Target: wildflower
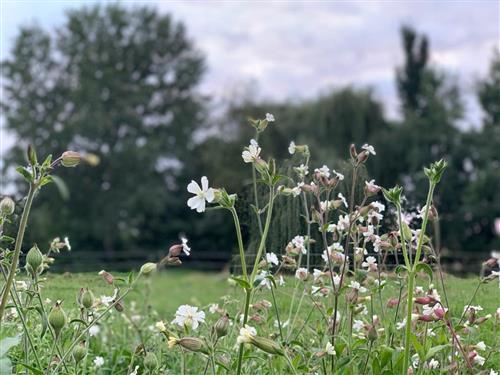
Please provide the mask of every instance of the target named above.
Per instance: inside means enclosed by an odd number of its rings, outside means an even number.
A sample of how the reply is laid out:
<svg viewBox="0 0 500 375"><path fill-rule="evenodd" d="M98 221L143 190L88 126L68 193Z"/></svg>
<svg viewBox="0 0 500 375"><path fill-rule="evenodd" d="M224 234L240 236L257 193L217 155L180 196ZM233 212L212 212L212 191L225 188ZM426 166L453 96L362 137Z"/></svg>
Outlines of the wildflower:
<svg viewBox="0 0 500 375"><path fill-rule="evenodd" d="M260 158L259 154L260 156L261 149L256 141L252 139L249 146L242 152L242 157L245 163L252 163L256 161Z"/></svg>
<svg viewBox="0 0 500 375"><path fill-rule="evenodd" d="M96 367L100 367L104 365L104 358L100 356L99 356L95 357L95 358L93 362Z"/></svg>
<svg viewBox="0 0 500 375"><path fill-rule="evenodd" d="M158 321L157 323L156 321L155 328L160 332L166 332L166 330L167 330L165 325L163 321Z"/></svg>
<svg viewBox="0 0 500 375"><path fill-rule="evenodd" d="M98 325L94 325L90 327L88 332L91 337L97 336L100 332L100 327Z"/></svg>
<svg viewBox="0 0 500 375"><path fill-rule="evenodd" d="M348 229L350 224L350 221L348 215L342 216L344 215L339 215L338 224L337 222L337 227L340 231L344 231Z"/></svg>
<svg viewBox="0 0 500 375"><path fill-rule="evenodd" d="M475 348L481 351L485 351L486 350L486 346L484 342L485 341L481 341L475 345Z"/></svg>
<svg viewBox="0 0 500 375"><path fill-rule="evenodd" d="M360 331L364 329L364 325L365 326L363 321L355 319L353 322L353 330L356 331Z"/></svg>
<svg viewBox="0 0 500 375"><path fill-rule="evenodd" d="M337 287L339 286L341 281L341 277L337 275L335 275L331 278L333 278L333 282L336 288Z"/></svg>
<svg viewBox="0 0 500 375"><path fill-rule="evenodd" d="M473 361L479 365L479 366L483 366L485 362L486 359L480 355L476 352L474 350L475 355L476 354L473 358Z"/></svg>
<svg viewBox="0 0 500 375"><path fill-rule="evenodd" d="M15 204L13 200L9 197L4 197L0 202L0 211L3 215L8 216L12 215L14 212L15 208Z"/></svg>
<svg viewBox="0 0 500 375"><path fill-rule="evenodd" d="M172 324L176 324L182 327L190 327L195 330L198 328L199 324L204 322L205 318L205 313L202 311L198 311L199 308L188 305L181 305L177 310L175 319L172 322Z"/></svg>
<svg viewBox="0 0 500 375"><path fill-rule="evenodd" d="M320 270L318 269L313 269L313 279L315 283L318 279L320 279L324 274L325 273Z"/></svg>
<svg viewBox="0 0 500 375"><path fill-rule="evenodd" d="M308 275L308 270L305 268L299 268L296 270L295 277L298 279L302 281L304 281L307 279Z"/></svg>
<svg viewBox="0 0 500 375"><path fill-rule="evenodd" d="M317 168L315 169L315 173L316 173L321 177L329 178L330 176L330 172L329 168L325 165L324 164L321 168Z"/></svg>
<svg viewBox="0 0 500 375"><path fill-rule="evenodd" d="M344 175L334 170L332 170L332 173L335 174L336 178L338 178L338 180L343 181L344 179Z"/></svg>
<svg viewBox="0 0 500 375"><path fill-rule="evenodd" d="M370 269L368 270L373 271L377 270L377 262L375 257L371 256L370 256L365 259L366 260L362 263L362 267L365 268Z"/></svg>
<svg viewBox="0 0 500 375"><path fill-rule="evenodd" d="M406 318L405 318L400 322L396 323L396 329L398 330L402 330L406 325Z"/></svg>
<svg viewBox="0 0 500 375"><path fill-rule="evenodd" d="M342 195L343 194L339 192L337 197L341 200L345 207L347 208L348 206L346 198Z"/></svg>
<svg viewBox="0 0 500 375"><path fill-rule="evenodd" d="M69 252L70 250L71 252L71 246L69 240L69 238L68 237L64 237L64 244Z"/></svg>
<svg viewBox="0 0 500 375"><path fill-rule="evenodd" d="M134 369L129 375L138 375L138 371L139 367L137 364Z"/></svg>
<svg viewBox="0 0 500 375"><path fill-rule="evenodd" d="M433 358L428 362L428 364L427 365L429 369L437 369L439 366L439 362Z"/></svg>
<svg viewBox="0 0 500 375"><path fill-rule="evenodd" d="M279 261L277 255L273 252L269 253L266 253L266 262L270 264L278 265L279 263Z"/></svg>
<svg viewBox="0 0 500 375"><path fill-rule="evenodd" d="M373 146L368 144L364 144L361 148L369 153L369 154L376 155L376 154L375 150Z"/></svg>
<svg viewBox="0 0 500 375"><path fill-rule="evenodd" d="M329 355L336 355L335 349L331 343L329 342L328 341L325 348L325 352Z"/></svg>
<svg viewBox="0 0 500 375"><path fill-rule="evenodd" d="M296 152L296 144L292 141L291 141L288 148L289 153L292 155Z"/></svg>
<svg viewBox="0 0 500 375"><path fill-rule="evenodd" d="M60 160L61 158L61 164L65 167L73 167L77 166L80 162L82 156L78 153L73 151L66 151L61 155Z"/></svg>
<svg viewBox="0 0 500 375"><path fill-rule="evenodd" d="M214 304L210 304L209 308L209 312L213 314L217 312L219 308L218 304L212 303Z"/></svg>
<svg viewBox="0 0 500 375"><path fill-rule="evenodd" d="M283 276L281 275L280 275L278 280L278 284L279 286L283 286L285 285L285 281Z"/></svg>
<svg viewBox="0 0 500 375"><path fill-rule="evenodd" d="M246 343L250 343L253 337L257 335L256 329L255 328L248 325L246 325L240 329L239 334L237 338L237 343L240 344Z"/></svg>
<svg viewBox="0 0 500 375"><path fill-rule="evenodd" d="M303 254L306 254L305 241L304 237L299 235L298 235L294 237L291 242L293 246L300 250Z"/></svg>
<svg viewBox="0 0 500 375"><path fill-rule="evenodd" d="M367 195L370 195L378 193L381 189L381 187L375 184L375 180L373 179L369 181L365 181L365 193L366 191Z"/></svg>
<svg viewBox="0 0 500 375"><path fill-rule="evenodd" d="M204 175L201 179L202 188L198 184L198 183L193 180L188 184L187 188L188 192L195 194L195 196L190 198L187 203L190 208L200 213L205 211L205 206L206 202L211 203L214 199L214 189L209 187L208 179Z"/></svg>
<svg viewBox="0 0 500 375"><path fill-rule="evenodd" d="M262 279L260 283L261 288L262 287L266 287L267 289L271 289L271 281L266 277L270 274L266 271L261 271L258 276Z"/></svg>
<svg viewBox="0 0 500 375"><path fill-rule="evenodd" d="M270 113L266 113L265 117L266 121L270 122L274 122L275 120L275 119L274 115Z"/></svg>
<svg viewBox="0 0 500 375"><path fill-rule="evenodd" d="M181 237L182 245L182 251L188 256L190 256L191 248L187 245L188 241L188 239L184 237Z"/></svg>
<svg viewBox="0 0 500 375"><path fill-rule="evenodd" d="M302 163L299 167L295 167L294 169L299 176L300 178L304 178L309 172L308 166L303 164Z"/></svg>
<svg viewBox="0 0 500 375"><path fill-rule="evenodd" d="M354 280L351 280L349 287L355 290L357 290L362 293L367 291L368 290L364 287L358 282Z"/></svg>

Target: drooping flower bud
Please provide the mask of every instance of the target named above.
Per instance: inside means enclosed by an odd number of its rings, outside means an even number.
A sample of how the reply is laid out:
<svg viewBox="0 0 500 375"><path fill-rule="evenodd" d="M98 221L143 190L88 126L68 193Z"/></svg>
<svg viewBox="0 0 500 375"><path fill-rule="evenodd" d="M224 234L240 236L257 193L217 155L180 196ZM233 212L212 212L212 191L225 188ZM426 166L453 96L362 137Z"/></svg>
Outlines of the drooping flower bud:
<svg viewBox="0 0 500 375"><path fill-rule="evenodd" d="M72 355L75 362L75 364L77 364L83 360L87 354L87 349L85 343L86 342L82 342L79 345L75 346L75 347L72 352Z"/></svg>
<svg viewBox="0 0 500 375"><path fill-rule="evenodd" d="M112 285L114 281L114 277L111 274L104 270L101 270L99 273L108 284Z"/></svg>
<svg viewBox="0 0 500 375"><path fill-rule="evenodd" d="M150 373L153 373L156 369L158 366L158 361L156 355L152 352L148 352L145 357L144 360L144 367L149 370Z"/></svg>
<svg viewBox="0 0 500 375"><path fill-rule="evenodd" d="M283 350L279 344L272 340L265 337L256 336L252 336L249 342L258 348L269 354L276 355L282 355L284 354Z"/></svg>
<svg viewBox="0 0 500 375"><path fill-rule="evenodd" d="M54 331L56 338L57 338L67 322L67 318L65 313L63 309L62 308L61 303L59 300L52 309L48 316L48 320L49 324L52 328Z"/></svg>
<svg viewBox="0 0 500 375"><path fill-rule="evenodd" d="M143 276L148 276L154 272L155 272L157 268L157 264L156 263L148 262L142 266L140 270L140 274L145 275Z"/></svg>
<svg viewBox="0 0 500 375"><path fill-rule="evenodd" d="M40 273L42 269L43 260L43 256L42 254L36 245L29 250L27 255L26 258L26 268L28 272L29 273L33 276L34 276Z"/></svg>
<svg viewBox="0 0 500 375"><path fill-rule="evenodd" d="M217 338L220 338L226 336L228 331L229 325L229 315L225 314L219 318L215 324L214 327L215 333L216 331Z"/></svg>
<svg viewBox="0 0 500 375"><path fill-rule="evenodd" d="M205 342L202 340L196 337L184 337L180 339L176 339L176 344L181 346L186 349L195 352L202 352L200 353L208 354L208 349Z"/></svg>
<svg viewBox="0 0 500 375"><path fill-rule="evenodd" d="M87 288L85 288L81 294L81 304L85 309L89 309L93 306L94 302L94 296L92 292L92 291Z"/></svg>
<svg viewBox="0 0 500 375"><path fill-rule="evenodd" d="M9 216L13 214L15 208L15 204L13 200L9 197L4 197L0 202L0 213L5 216Z"/></svg>
<svg viewBox="0 0 500 375"><path fill-rule="evenodd" d="M65 167L73 167L77 166L80 162L81 160L81 156L78 152L70 151L66 151L62 154L61 159L61 164Z"/></svg>

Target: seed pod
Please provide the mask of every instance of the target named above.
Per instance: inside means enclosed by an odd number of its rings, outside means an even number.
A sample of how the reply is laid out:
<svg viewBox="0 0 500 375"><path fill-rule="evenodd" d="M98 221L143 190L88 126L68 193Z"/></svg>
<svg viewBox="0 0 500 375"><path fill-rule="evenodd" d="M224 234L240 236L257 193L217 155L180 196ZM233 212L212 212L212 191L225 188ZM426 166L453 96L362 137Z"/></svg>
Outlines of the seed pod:
<svg viewBox="0 0 500 375"><path fill-rule="evenodd" d="M49 324L52 328L54 331L56 338L59 337L59 334L66 324L67 320L66 314L65 313L61 306L61 302L58 301L52 309L48 316L48 320Z"/></svg>
<svg viewBox="0 0 500 375"><path fill-rule="evenodd" d="M77 166L80 162L81 160L81 156L79 153L72 151L67 151L62 154L61 159L61 164L65 167L73 167Z"/></svg>
<svg viewBox="0 0 500 375"><path fill-rule="evenodd" d="M84 308L89 309L93 306L94 302L94 296L92 292L87 287L83 292L81 298L81 303Z"/></svg>
<svg viewBox="0 0 500 375"><path fill-rule="evenodd" d="M83 360L87 354L87 349L85 345L85 342L81 342L79 345L75 346L75 347L73 350L72 355L75 362L77 364Z"/></svg>
<svg viewBox="0 0 500 375"><path fill-rule="evenodd" d="M228 331L229 325L229 317L226 313L218 319L214 326L214 329L217 335L217 338L220 338L226 336Z"/></svg>
<svg viewBox="0 0 500 375"><path fill-rule="evenodd" d="M150 371L152 373L158 366L158 361L156 355L152 352L148 352L145 357L144 360L144 367Z"/></svg>
<svg viewBox="0 0 500 375"><path fill-rule="evenodd" d="M9 216L13 214L15 208L15 204L13 200L9 197L4 197L0 202L0 213L5 216Z"/></svg>
<svg viewBox="0 0 500 375"><path fill-rule="evenodd" d="M101 270L99 273L107 283L111 285L112 284L114 283L114 277L109 273L104 270Z"/></svg>
<svg viewBox="0 0 500 375"><path fill-rule="evenodd" d="M253 345L269 354L278 355L282 355L284 354L283 350L280 346L279 344L272 340L264 337L256 336L252 336L250 340L250 341Z"/></svg>
<svg viewBox="0 0 500 375"><path fill-rule="evenodd" d="M28 252L26 258L26 267L28 272L33 276L34 276L40 272L42 264L43 264L43 256L42 254L36 245L35 244Z"/></svg>

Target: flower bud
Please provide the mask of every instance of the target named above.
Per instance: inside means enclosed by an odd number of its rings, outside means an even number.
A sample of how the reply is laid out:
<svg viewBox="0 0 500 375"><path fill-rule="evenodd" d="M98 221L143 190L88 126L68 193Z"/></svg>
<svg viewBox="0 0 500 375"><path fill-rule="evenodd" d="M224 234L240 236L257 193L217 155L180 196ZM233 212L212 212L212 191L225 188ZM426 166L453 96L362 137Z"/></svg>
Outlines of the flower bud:
<svg viewBox="0 0 500 375"><path fill-rule="evenodd" d="M4 197L0 202L0 213L5 216L9 216L13 214L15 208L15 204L13 200L9 197Z"/></svg>
<svg viewBox="0 0 500 375"><path fill-rule="evenodd" d="M269 354L276 355L282 355L284 354L283 350L280 346L279 344L272 340L264 337L256 336L252 336L250 340L251 344L252 344L258 348Z"/></svg>
<svg viewBox="0 0 500 375"><path fill-rule="evenodd" d="M153 372L158 366L158 361L156 355L152 352L148 352L145 357L144 360L144 367L149 370L150 373L154 373Z"/></svg>
<svg viewBox="0 0 500 375"><path fill-rule="evenodd" d="M378 334L376 329L374 325L370 325L370 328L368 330L368 338L370 341L374 341L378 338Z"/></svg>
<svg viewBox="0 0 500 375"><path fill-rule="evenodd" d="M351 158L354 160L356 160L358 155L357 153L355 144L351 144L349 149Z"/></svg>
<svg viewBox="0 0 500 375"><path fill-rule="evenodd" d="M82 292L81 297L81 304L85 309L89 309L93 306L94 302L94 296L92 292L87 288Z"/></svg>
<svg viewBox="0 0 500 375"><path fill-rule="evenodd" d="M204 341L198 338L194 337L184 337L180 339L176 339L176 344L181 346L186 349L195 352L199 352L203 353L208 354L208 349Z"/></svg>
<svg viewBox="0 0 500 375"><path fill-rule="evenodd" d="M147 276L153 273L157 269L157 265L156 263L148 262L143 265L140 270L140 274Z"/></svg>
<svg viewBox="0 0 500 375"><path fill-rule="evenodd" d="M41 270L43 262L43 256L42 254L36 245L35 244L28 252L26 258L26 267L28 272L33 276L37 275Z"/></svg>
<svg viewBox="0 0 500 375"><path fill-rule="evenodd" d="M66 325L67 319L66 315L64 311L61 306L61 302L58 301L52 309L48 316L48 320L49 324L52 328L54 331L56 338L58 337L61 331L64 327Z"/></svg>
<svg viewBox="0 0 500 375"><path fill-rule="evenodd" d="M124 305L122 301L117 301L119 302L116 302L114 306L116 311L120 312L123 312L124 308Z"/></svg>
<svg viewBox="0 0 500 375"><path fill-rule="evenodd" d="M81 160L81 156L79 153L72 151L66 151L62 154L61 159L61 164L65 167L73 167L77 166L80 162Z"/></svg>
<svg viewBox="0 0 500 375"><path fill-rule="evenodd" d="M87 354L87 349L85 345L85 342L81 342L79 345L75 346L75 347L72 352L72 355L75 362L77 364L83 360Z"/></svg>
<svg viewBox="0 0 500 375"><path fill-rule="evenodd" d="M99 273L107 283L111 285L114 281L114 277L109 273L104 270L101 270Z"/></svg>
<svg viewBox="0 0 500 375"><path fill-rule="evenodd" d="M362 151L362 152L358 154L356 159L359 164L366 162L367 158L368 160L369 153L366 151Z"/></svg>
<svg viewBox="0 0 500 375"><path fill-rule="evenodd" d="M229 325L229 318L227 314L225 314L218 319L214 326L214 329L218 338L220 338L226 336L228 331Z"/></svg>

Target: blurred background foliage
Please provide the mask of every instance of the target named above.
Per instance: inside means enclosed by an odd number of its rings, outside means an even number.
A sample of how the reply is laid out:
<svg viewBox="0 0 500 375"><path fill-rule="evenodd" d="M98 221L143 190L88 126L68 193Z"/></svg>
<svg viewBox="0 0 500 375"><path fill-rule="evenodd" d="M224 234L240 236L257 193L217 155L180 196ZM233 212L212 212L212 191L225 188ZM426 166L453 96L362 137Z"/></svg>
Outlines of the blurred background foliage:
<svg viewBox="0 0 500 375"><path fill-rule="evenodd" d="M395 73L402 115L401 121L387 120L382 104L370 88L341 87L314 99L297 102L268 102L237 97L215 116L211 113L213 100L199 94L198 85L205 71L204 55L187 36L184 25L150 8L127 9L114 5L106 7L91 7L69 12L65 23L55 35L37 27L26 27L20 30L9 59L4 62L5 95L2 105L8 130L15 135L17 142L5 157L4 172L16 187L16 198L20 200L27 187L9 172L15 165L25 163L23 153L28 142L33 144L39 155L58 154L68 149L97 154L101 161L99 166L57 171L69 187L70 197L64 201L55 187L46 188L37 201L30 225L28 242L47 244L52 237L68 235L78 253L103 253L111 255L137 248L146 257L169 246L185 231L197 253L208 252L223 254L229 260L235 243L231 218L219 211L198 215L187 208L187 183L206 174L213 186L223 186L240 196L239 207L251 200L250 168L242 163L241 150L254 135L248 117L261 118L267 112L273 113L278 121L271 124L259 140L264 154L281 160L290 158L287 149L290 140L309 145L312 154L311 167L326 165L344 172L349 145L368 143L375 145L377 156L369 159L367 177L386 187L399 183L405 187L409 207L414 207L425 198L427 183L421 167L444 156L450 164L435 201L440 213L443 245L453 251L485 252L500 247L499 239L494 232L494 221L500 214L500 58L497 50L493 52L489 75L481 78L476 85L477 96L484 112L480 128L464 131L460 126L464 111L459 89L450 75L429 65L430 43L426 36L409 27L402 27L401 40L406 62ZM279 198L275 229L268 245L276 253L301 229L297 203L285 198ZM252 233L252 213L242 211L247 239ZM293 165L294 159L285 162L285 168Z"/></svg>

